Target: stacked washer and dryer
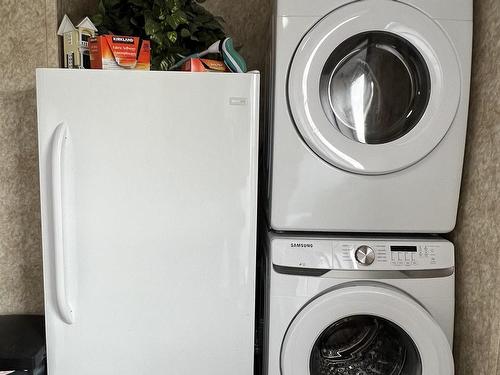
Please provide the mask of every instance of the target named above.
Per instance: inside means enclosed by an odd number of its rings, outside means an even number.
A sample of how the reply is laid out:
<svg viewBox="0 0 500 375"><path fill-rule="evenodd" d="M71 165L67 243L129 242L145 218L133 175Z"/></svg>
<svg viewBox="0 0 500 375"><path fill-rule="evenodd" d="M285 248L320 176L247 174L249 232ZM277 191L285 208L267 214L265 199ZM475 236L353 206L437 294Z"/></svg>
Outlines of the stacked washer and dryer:
<svg viewBox="0 0 500 375"><path fill-rule="evenodd" d="M452 350L454 319L454 246L436 234L450 232L455 226L462 170L469 96L472 40L472 0L275 0L269 116L267 219L269 226L265 242L265 322L263 373L269 375L449 375L454 373Z"/></svg>

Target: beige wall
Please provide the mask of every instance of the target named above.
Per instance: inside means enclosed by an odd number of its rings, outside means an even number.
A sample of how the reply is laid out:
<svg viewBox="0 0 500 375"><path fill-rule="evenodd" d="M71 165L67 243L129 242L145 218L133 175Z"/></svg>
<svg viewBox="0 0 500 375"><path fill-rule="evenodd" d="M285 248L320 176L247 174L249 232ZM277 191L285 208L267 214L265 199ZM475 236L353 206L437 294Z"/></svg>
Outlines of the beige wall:
<svg viewBox="0 0 500 375"><path fill-rule="evenodd" d="M500 375L500 203L500 0L476 0L475 4L474 49L470 112L462 191L457 227L452 236L457 248L457 305L455 350L457 373L461 375L475 374Z"/></svg>
<svg viewBox="0 0 500 375"><path fill-rule="evenodd" d="M0 313L33 312L41 312L43 307L38 180L37 143L36 130L35 67L56 66L56 37L55 33L56 13L55 1L50 0L2 0L0 8L0 197Z"/></svg>
<svg viewBox="0 0 500 375"><path fill-rule="evenodd" d="M57 2L57 14L59 22L66 13L75 25L75 26L86 16L90 16L96 12L98 0L51 0Z"/></svg>
<svg viewBox="0 0 500 375"><path fill-rule="evenodd" d="M58 21L66 11L77 22L92 7L86 1L36 0L2 0L0 4L0 102L0 314L15 313L43 313L43 301L38 174L36 120L35 67L57 67L59 62L57 29Z"/></svg>
<svg viewBox="0 0 500 375"><path fill-rule="evenodd" d="M96 0L2 0L0 16L0 123L0 313L17 312L40 312L42 308L41 266L35 121L34 67L55 66L57 59L55 29L55 8L58 3L58 17L67 12L76 23L84 15L90 14ZM500 238L500 179L499 174L500 154L500 2L496 0L476 0L475 7L474 63L469 131L462 194L457 229L452 235L457 247L457 321L455 349L458 375L500 375L500 259L497 248ZM227 20L227 31L235 38L237 45L243 45L242 52L248 60L250 68L262 70L266 56L270 7L271 0L208 0L204 5Z"/></svg>
<svg viewBox="0 0 500 375"><path fill-rule="evenodd" d="M240 0L236 1L222 0L208 0L203 4L215 14L223 17L226 22L225 25L226 33L234 38L236 46L241 46L241 53L247 61L249 68L263 71L268 52L267 45L268 38L270 37L269 32L271 12L271 0Z"/></svg>

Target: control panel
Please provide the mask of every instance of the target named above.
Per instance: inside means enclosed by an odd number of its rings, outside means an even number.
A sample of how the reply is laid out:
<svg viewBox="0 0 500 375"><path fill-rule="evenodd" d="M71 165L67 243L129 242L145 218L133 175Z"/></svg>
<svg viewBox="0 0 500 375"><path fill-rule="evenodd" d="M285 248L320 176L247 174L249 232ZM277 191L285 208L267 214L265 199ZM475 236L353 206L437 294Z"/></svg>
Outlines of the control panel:
<svg viewBox="0 0 500 375"><path fill-rule="evenodd" d="M444 269L454 267L454 248L451 242L439 238L413 239L375 239L333 238L315 238L307 239L302 237L292 238L276 237L271 239L272 260L275 265L287 267L323 270L423 270Z"/></svg>

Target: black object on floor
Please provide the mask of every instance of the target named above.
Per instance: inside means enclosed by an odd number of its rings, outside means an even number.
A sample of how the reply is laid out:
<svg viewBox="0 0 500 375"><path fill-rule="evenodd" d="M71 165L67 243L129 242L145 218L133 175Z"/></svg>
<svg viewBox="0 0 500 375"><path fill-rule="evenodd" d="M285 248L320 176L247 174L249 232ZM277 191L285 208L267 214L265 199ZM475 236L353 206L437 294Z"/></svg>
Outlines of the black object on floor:
<svg viewBox="0 0 500 375"><path fill-rule="evenodd" d="M45 337L44 317L37 315L6 315L0 317L0 371L20 370L13 374L34 375L46 375L46 360Z"/></svg>

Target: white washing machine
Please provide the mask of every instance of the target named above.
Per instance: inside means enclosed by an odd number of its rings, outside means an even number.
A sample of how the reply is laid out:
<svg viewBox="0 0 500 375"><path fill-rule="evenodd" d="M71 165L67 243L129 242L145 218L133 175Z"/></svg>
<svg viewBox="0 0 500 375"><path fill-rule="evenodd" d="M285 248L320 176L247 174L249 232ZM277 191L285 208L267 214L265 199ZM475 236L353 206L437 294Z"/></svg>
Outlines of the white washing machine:
<svg viewBox="0 0 500 375"><path fill-rule="evenodd" d="M270 110L269 218L271 227L279 231L390 232L406 233L442 233L451 231L455 224L462 169L469 96L472 38L472 0L314 0L277 0L275 4L272 90Z"/></svg>
<svg viewBox="0 0 500 375"><path fill-rule="evenodd" d="M392 238L280 235L270 234L267 243L266 325L264 344L264 375L453 375L454 363L451 350L453 337L454 313L454 248L452 243L437 237L405 238Z"/></svg>

